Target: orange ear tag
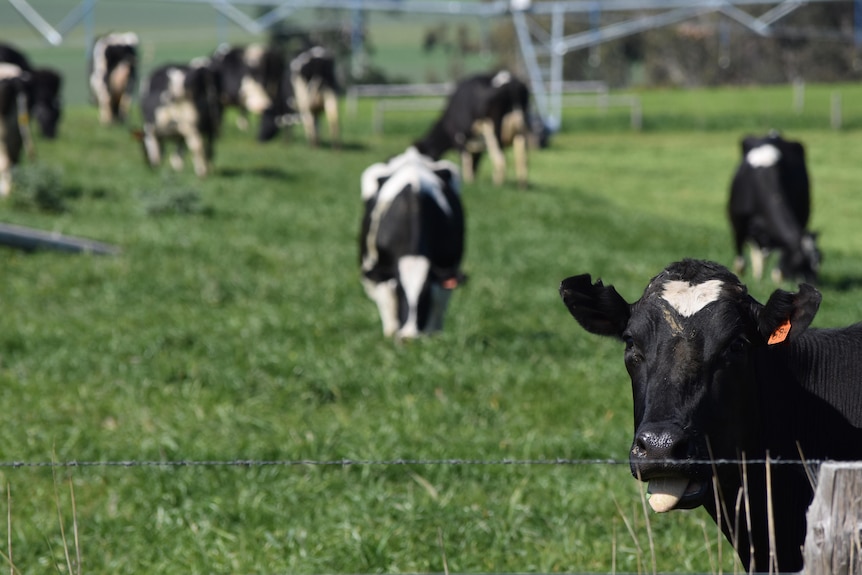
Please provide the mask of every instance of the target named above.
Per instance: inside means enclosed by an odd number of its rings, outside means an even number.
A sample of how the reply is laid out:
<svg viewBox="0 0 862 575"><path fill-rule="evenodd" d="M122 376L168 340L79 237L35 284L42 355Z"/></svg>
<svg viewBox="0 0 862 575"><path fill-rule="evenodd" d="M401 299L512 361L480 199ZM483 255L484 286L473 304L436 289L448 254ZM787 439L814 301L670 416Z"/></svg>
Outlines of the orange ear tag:
<svg viewBox="0 0 862 575"><path fill-rule="evenodd" d="M457 277L448 278L442 282L442 288L449 290L454 290L458 285L458 281Z"/></svg>
<svg viewBox="0 0 862 575"><path fill-rule="evenodd" d="M791 325L789 319L784 321L785 322L778 326L768 339L768 345L772 345L783 342L786 338L789 333Z"/></svg>

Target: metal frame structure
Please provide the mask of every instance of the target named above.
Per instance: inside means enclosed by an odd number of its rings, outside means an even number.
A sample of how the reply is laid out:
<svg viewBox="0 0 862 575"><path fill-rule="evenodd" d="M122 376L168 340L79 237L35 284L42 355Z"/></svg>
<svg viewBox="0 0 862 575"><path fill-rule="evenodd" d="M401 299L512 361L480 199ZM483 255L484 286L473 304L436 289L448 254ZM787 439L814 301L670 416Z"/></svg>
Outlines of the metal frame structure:
<svg viewBox="0 0 862 575"><path fill-rule="evenodd" d="M553 131L560 127L563 89L563 57L571 51L593 48L603 43L711 13L720 14L760 36L770 36L777 21L807 4L822 2L852 2L855 10L855 34L850 40L862 46L862 0L551 0L540 2L529 0L495 0L491 2L452 0L158 0L164 2L206 4L251 34L260 34L299 11L324 8L352 11L355 26L360 25L363 13L373 11L407 14L421 14L488 19L511 18L518 39L521 54L537 108L547 127ZM52 45L60 45L65 35L82 23L86 25L99 0L81 0L58 25L52 26L25 0L6 0ZM571 14L588 15L590 30L570 35L564 35L565 18ZM601 26L601 13L623 13L633 14L630 19ZM263 15L254 19L240 8L250 6L268 9ZM354 34L354 50L362 50L361 34ZM746 9L767 9L762 15L753 16ZM89 25L87 35L93 36Z"/></svg>

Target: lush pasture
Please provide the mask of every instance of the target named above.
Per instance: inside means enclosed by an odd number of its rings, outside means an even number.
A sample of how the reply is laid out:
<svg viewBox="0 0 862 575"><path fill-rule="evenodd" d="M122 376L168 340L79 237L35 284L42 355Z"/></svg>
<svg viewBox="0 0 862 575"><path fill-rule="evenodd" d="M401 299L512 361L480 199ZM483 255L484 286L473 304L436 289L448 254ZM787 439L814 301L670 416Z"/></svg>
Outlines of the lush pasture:
<svg viewBox="0 0 862 575"><path fill-rule="evenodd" d="M666 263L688 255L732 262L724 204L741 134L776 126L788 114L790 91L785 87L779 104L754 119L739 115L751 101L769 101L769 91L646 94L644 134L621 130L613 112L576 111L550 149L533 154L531 190L491 186L487 164L463 194L468 217L467 286L455 293L444 334L404 346L382 339L377 312L359 286L356 242L360 212L358 180L362 168L401 150L432 118L427 113L400 120L386 136L370 136L367 108L346 126L346 148L309 150L300 139L261 146L228 123L217 151L217 172L207 180L144 169L141 152L123 128L99 128L95 110L81 106L69 109L58 142L39 141L34 169L58 175L67 196L65 213L47 212L13 199L0 204L0 220L90 237L121 245L122 255L105 257L0 250L0 394L6 415L0 434L0 461L388 460L626 459L631 435L630 392L617 343L586 336L569 317L556 293L560 279L575 272L599 275L632 300ZM14 563L24 573L64 564L58 504L71 552L73 510L85 573L275 573L628 571L650 569L649 524L659 571L731 571L735 561L703 511L644 516L639 490L626 465L448 464L390 465L114 466L1 468L2 484L11 490L9 537ZM814 188L814 227L821 230L825 255L824 302L815 325L831 326L862 318L860 133L828 131L828 110L786 134L807 142ZM751 288L762 299L775 287L766 282ZM652 116L689 129L680 130L649 123Z"/></svg>

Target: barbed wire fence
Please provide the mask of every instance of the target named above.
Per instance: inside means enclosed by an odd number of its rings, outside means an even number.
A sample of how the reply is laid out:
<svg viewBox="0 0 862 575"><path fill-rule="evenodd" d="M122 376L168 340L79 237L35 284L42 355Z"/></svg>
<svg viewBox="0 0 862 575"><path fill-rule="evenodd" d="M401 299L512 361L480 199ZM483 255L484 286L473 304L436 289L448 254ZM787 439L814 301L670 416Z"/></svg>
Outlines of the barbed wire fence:
<svg viewBox="0 0 862 575"><path fill-rule="evenodd" d="M0 461L0 468L88 468L99 467L112 468L161 467L167 468L182 467L383 467L406 466L609 466L631 465L629 460L598 458L576 459L564 458L516 459L470 459L456 458L434 459L329 459L325 460L305 459L288 459L278 460L238 459L210 460L182 459L178 460L108 460L18 461ZM652 461L650 463L683 464L689 466L710 466L793 465L811 467L819 466L824 460L783 459L766 457L753 459L726 459L683 460L671 459Z"/></svg>

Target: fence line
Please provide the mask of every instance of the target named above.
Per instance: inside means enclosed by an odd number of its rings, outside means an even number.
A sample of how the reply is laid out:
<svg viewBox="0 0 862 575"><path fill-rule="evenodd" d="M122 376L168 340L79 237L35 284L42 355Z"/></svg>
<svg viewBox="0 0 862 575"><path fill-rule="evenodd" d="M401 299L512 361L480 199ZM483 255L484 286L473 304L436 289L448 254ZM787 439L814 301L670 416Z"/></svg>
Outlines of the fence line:
<svg viewBox="0 0 862 575"><path fill-rule="evenodd" d="M144 460L88 461L69 460L65 461L0 461L0 468L59 468L90 467L255 467L277 466L284 467L317 466L363 467L376 466L542 466L557 465L561 466L630 465L630 460L604 459L579 459L557 458L535 459L390 459L370 460L352 459L322 460L305 459L289 460L265 460L243 459L221 460ZM659 460L652 463L673 463L691 466L704 465L716 466L731 465L791 465L818 466L823 460L769 459L670 460Z"/></svg>

